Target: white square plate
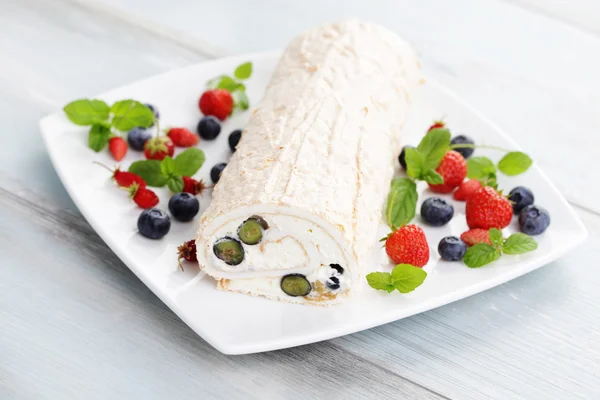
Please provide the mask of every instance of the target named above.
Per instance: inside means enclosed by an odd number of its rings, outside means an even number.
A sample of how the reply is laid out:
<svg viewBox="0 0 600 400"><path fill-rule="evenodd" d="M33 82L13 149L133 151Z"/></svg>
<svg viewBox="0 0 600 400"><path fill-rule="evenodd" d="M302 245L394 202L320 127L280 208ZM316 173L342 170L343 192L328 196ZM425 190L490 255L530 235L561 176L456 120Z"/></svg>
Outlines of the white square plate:
<svg viewBox="0 0 600 400"><path fill-rule="evenodd" d="M87 220L108 245L139 278L186 323L215 348L226 354L241 354L272 350L315 342L359 331L413 315L466 297L503 283L540 267L562 256L585 239L586 230L564 198L535 165L526 173L516 178L500 177L500 187L509 190L518 184L530 187L536 196L536 203L548 209L553 221L547 232L537 238L540 247L534 252L520 256L503 256L499 261L479 269L471 269L459 262L451 263L438 260L437 244L443 236L465 232L464 203L454 202L455 216L448 225L438 228L424 227L431 248L431 260L425 269L429 274L424 284L411 294L388 293L372 290L365 282L361 292L343 304L329 307L316 307L286 304L240 294L217 291L213 280L199 271L197 266L187 264L183 273L177 267L176 246L195 236L196 224L172 222L171 232L161 240L155 241L143 238L135 229L140 210L108 179L109 173L91 162L96 161L114 165L107 152L95 153L87 148L87 129L72 125L61 110L41 120L43 136L53 163L68 192ZM267 53L211 61L174 71L123 87L98 96L108 102L131 98L156 105L161 112L161 126L185 126L193 130L201 116L196 103L208 79L224 73L231 73L239 63L249 60L254 63L254 72L246 87L253 105L259 101L280 53ZM466 133L478 142L517 149L516 144L491 123L439 84L428 82L414 106L405 130L404 143L416 144L433 119L444 116L453 133ZM249 116L247 111L228 120L217 140L198 144L206 152L206 162L196 176L210 182L209 173L212 166L229 158L227 135L234 129L243 128ZM383 250L376 246L369 270L389 270L390 266ZM130 151L122 164L125 169L133 161L142 157L140 153ZM167 209L167 189L156 189L161 199L160 208ZM498 160L502 153L477 150L477 154ZM206 193L200 200L202 213L210 201L210 195ZM432 195L424 187L420 187L420 201ZM514 219L505 234L515 231L517 223ZM388 233L382 224L381 235Z"/></svg>

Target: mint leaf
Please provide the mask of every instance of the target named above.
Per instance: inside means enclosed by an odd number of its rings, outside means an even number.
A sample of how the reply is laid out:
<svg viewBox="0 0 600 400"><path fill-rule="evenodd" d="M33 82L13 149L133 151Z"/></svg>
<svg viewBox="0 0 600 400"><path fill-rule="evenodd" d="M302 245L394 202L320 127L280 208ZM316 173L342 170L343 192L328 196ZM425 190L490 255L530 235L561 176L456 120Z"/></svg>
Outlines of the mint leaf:
<svg viewBox="0 0 600 400"><path fill-rule="evenodd" d="M425 156L418 150L411 147L407 148L405 153L405 157L407 168L407 174L411 177L415 179L419 179L424 171Z"/></svg>
<svg viewBox="0 0 600 400"><path fill-rule="evenodd" d="M252 72L252 64L251 62L247 62L240 65L235 69L234 74L237 79L241 79L242 80L247 79L251 76Z"/></svg>
<svg viewBox="0 0 600 400"><path fill-rule="evenodd" d="M89 132L88 139L88 146L93 150L97 152L101 151L107 144L110 138L111 134L110 129L103 125L99 124L94 124L91 128Z"/></svg>
<svg viewBox="0 0 600 400"><path fill-rule="evenodd" d="M534 239L527 235L523 233L514 233L508 237L504 243L502 250L506 254L513 255L526 253L537 249L538 245Z"/></svg>
<svg viewBox="0 0 600 400"><path fill-rule="evenodd" d="M109 107L104 101L100 100L80 99L67 104L63 109L70 121L77 125L85 126L92 125L95 123L108 120L109 114Z"/></svg>
<svg viewBox="0 0 600 400"><path fill-rule="evenodd" d="M239 89L241 89L242 84L238 83L237 81L230 77L225 75L224 77L223 75L217 85L217 88L222 89L224 89L230 92L233 92Z"/></svg>
<svg viewBox="0 0 600 400"><path fill-rule="evenodd" d="M451 137L449 130L444 128L438 128L430 130L423 138L417 148L424 156L423 169L425 170L436 169L449 148Z"/></svg>
<svg viewBox="0 0 600 400"><path fill-rule="evenodd" d="M213 89L217 88L218 85L221 80L221 79L225 77L225 75L220 75L207 81L206 85L208 89Z"/></svg>
<svg viewBox="0 0 600 400"><path fill-rule="evenodd" d="M175 161L169 156L165 156L165 157L161 162L160 166L162 175L169 177L174 174L175 168Z"/></svg>
<svg viewBox="0 0 600 400"><path fill-rule="evenodd" d="M162 174L161 161L157 160L140 160L142 161L137 161L131 164L128 171L139 175L143 179L144 179L148 186L159 187L164 186L167 182L168 178Z"/></svg>
<svg viewBox="0 0 600 400"><path fill-rule="evenodd" d="M522 152L517 151L508 153L498 162L498 169L502 172L507 175L512 176L518 175L526 171L532 164L532 159L526 154Z"/></svg>
<svg viewBox="0 0 600 400"><path fill-rule="evenodd" d="M432 169L427 171L426 171L421 175L422 179L431 184L442 184L444 181L443 177L439 173Z"/></svg>
<svg viewBox="0 0 600 400"><path fill-rule="evenodd" d="M113 113L112 126L121 131L128 131L135 127L150 127L154 122L154 117L152 111L147 107L141 103L134 100L123 100L117 102L112 105L110 111Z"/></svg>
<svg viewBox="0 0 600 400"><path fill-rule="evenodd" d="M393 283L391 274L387 272L372 272L367 275L366 278L369 285L373 288L379 290L384 290L390 293L396 289Z"/></svg>
<svg viewBox="0 0 600 400"><path fill-rule="evenodd" d="M467 161L467 177L471 179L475 179L479 180L488 178L491 174L495 174L496 170L493 162L489 158L485 157L470 157Z"/></svg>
<svg viewBox="0 0 600 400"><path fill-rule="evenodd" d="M501 254L500 249L497 249L492 246L488 244L478 243L468 249L467 250L464 257L464 262L468 267L473 268L477 268L488 264L498 259Z"/></svg>
<svg viewBox="0 0 600 400"><path fill-rule="evenodd" d="M427 275L427 273L421 268L407 264L398 264L393 270L391 274L392 281L395 288L402 293L409 293L421 285L424 281Z"/></svg>
<svg viewBox="0 0 600 400"><path fill-rule="evenodd" d="M172 171L173 174L179 176L186 176L190 177L194 175L202 166L205 160L205 156L202 150L195 148L189 148L184 151L177 156L174 160L174 167Z"/></svg>
<svg viewBox="0 0 600 400"><path fill-rule="evenodd" d="M489 231L489 237L491 242L494 247L498 247L502 245L503 240L501 231L495 228L491 228Z"/></svg>
<svg viewBox="0 0 600 400"><path fill-rule="evenodd" d="M184 183L182 177L178 176L172 176L168 178L167 183L168 188L169 187L170 191L174 193L178 193L182 191L184 187Z"/></svg>
<svg viewBox="0 0 600 400"><path fill-rule="evenodd" d="M416 184L408 178L397 178L392 180L387 200L386 219L390 228L399 227L409 222L414 218L415 214L417 199L418 197L416 189Z"/></svg>
<svg viewBox="0 0 600 400"><path fill-rule="evenodd" d="M245 91L241 90L232 93L232 96L234 100L234 107L243 111L248 109L249 107L249 100L247 96Z"/></svg>

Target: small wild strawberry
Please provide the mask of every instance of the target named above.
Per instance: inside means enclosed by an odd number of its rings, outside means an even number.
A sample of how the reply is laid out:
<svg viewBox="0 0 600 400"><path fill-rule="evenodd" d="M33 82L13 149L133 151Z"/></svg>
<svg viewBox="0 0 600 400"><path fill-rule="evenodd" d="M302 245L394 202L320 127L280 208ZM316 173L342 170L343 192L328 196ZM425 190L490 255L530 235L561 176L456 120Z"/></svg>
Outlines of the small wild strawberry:
<svg viewBox="0 0 600 400"><path fill-rule="evenodd" d="M151 190L147 189L144 187L140 187L135 184L129 188L131 198L140 208L147 209L151 208L155 206L159 203L159 199L157 195Z"/></svg>
<svg viewBox="0 0 600 400"><path fill-rule="evenodd" d="M195 195L202 195L204 190L214 187L214 185L208 186L204 184L202 180L197 181L193 178L184 176L183 179L184 183L184 187L182 191L188 193Z"/></svg>
<svg viewBox="0 0 600 400"><path fill-rule="evenodd" d="M434 120L434 123L428 128L427 132L432 131L430 130L441 128L445 128L445 124L443 120L439 119L441 120Z"/></svg>
<svg viewBox="0 0 600 400"><path fill-rule="evenodd" d="M125 189L130 188L133 184L137 184L139 188L140 187L146 188L146 182L138 175L134 173L126 171L121 171L118 165L112 170L104 164L97 162L93 162L96 164L101 166L106 169L112 173L112 179L114 179L118 186Z"/></svg>
<svg viewBox="0 0 600 400"><path fill-rule="evenodd" d="M199 139L198 135L190 131L189 129L180 127L176 127L168 129L167 135L173 142L175 146L180 147L190 147L195 145L198 143Z"/></svg>
<svg viewBox="0 0 600 400"><path fill-rule="evenodd" d="M178 265L183 272L183 266L180 260L185 260L191 262L197 262L197 256L195 240L190 240L185 242L177 248L178 252Z"/></svg>
<svg viewBox="0 0 600 400"><path fill-rule="evenodd" d="M109 150L113 157L117 161L121 161L125 157L128 148L127 143L124 139L118 136L116 136L109 139Z"/></svg>
<svg viewBox="0 0 600 400"><path fill-rule="evenodd" d="M173 141L168 137L162 136L149 138L144 145L144 154L146 159L163 160L167 155L171 157L174 155L175 147Z"/></svg>

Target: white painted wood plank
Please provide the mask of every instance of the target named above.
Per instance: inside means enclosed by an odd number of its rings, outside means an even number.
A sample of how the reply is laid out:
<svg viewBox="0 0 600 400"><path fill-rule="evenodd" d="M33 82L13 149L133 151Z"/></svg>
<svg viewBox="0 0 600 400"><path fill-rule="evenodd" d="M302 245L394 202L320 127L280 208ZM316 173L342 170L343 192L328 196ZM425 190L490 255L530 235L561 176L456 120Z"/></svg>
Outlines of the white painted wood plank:
<svg viewBox="0 0 600 400"><path fill-rule="evenodd" d="M232 54L283 47L297 33L313 25L354 15L381 23L410 40L419 51L430 74L452 88L513 136L535 159L571 201L597 211L600 207L594 199L600 195L600 190L588 183L597 178L595 152L589 149L600 147L600 136L595 134L600 106L600 38L511 4L493 0L460 0L456 1L430 0L417 1L403 0L344 1L343 7L336 0L307 0L300 2L280 2L269 0L246 2L227 0L216 2L208 0L196 1L174 0L167 3L160 0L104 0L94 3L94 9L133 15L152 24L170 27L194 38L203 39L210 37L212 45ZM82 4L89 4L91 0L76 0Z"/></svg>
<svg viewBox="0 0 600 400"><path fill-rule="evenodd" d="M596 0L503 0L517 4L560 21L564 22L597 35L600 35L600 2Z"/></svg>

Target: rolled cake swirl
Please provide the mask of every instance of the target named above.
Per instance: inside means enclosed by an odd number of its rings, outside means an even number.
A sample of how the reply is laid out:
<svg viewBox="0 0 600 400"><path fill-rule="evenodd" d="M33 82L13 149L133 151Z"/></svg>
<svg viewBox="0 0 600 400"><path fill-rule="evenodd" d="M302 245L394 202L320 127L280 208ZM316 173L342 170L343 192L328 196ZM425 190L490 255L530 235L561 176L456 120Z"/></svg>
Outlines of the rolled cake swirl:
<svg viewBox="0 0 600 400"><path fill-rule="evenodd" d="M408 111L412 92L421 79L419 62L412 48L390 30L354 19L309 30L293 40L282 56L258 108L254 110L235 152L214 190L212 202L200 220L196 244L200 268L218 280L218 288L293 302L331 303L355 291L362 276L361 261L373 246L399 147L401 127Z"/></svg>

